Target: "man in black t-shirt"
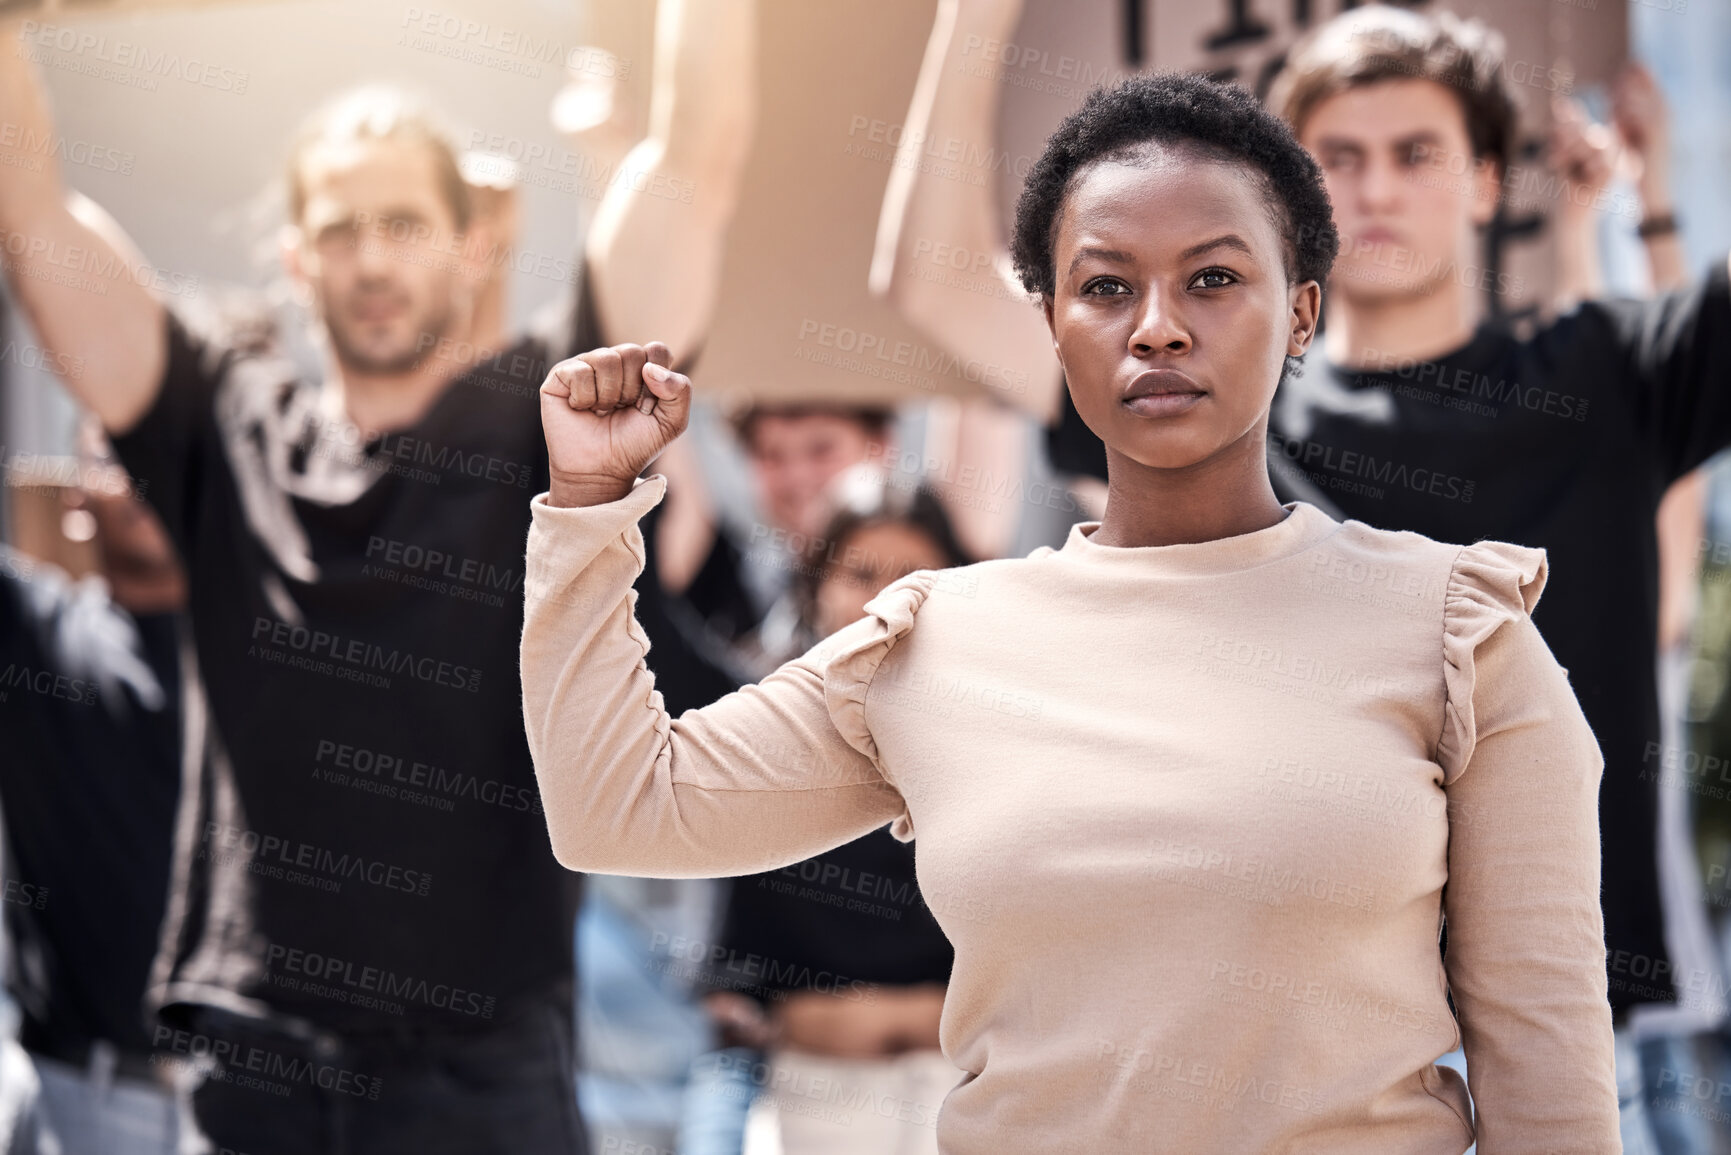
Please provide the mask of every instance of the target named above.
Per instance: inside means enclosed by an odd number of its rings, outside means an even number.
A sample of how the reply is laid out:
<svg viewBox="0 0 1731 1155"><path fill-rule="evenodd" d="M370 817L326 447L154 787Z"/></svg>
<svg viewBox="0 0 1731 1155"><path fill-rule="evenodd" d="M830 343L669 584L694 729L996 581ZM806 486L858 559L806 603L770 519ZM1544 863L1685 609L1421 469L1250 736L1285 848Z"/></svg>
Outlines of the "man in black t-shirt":
<svg viewBox="0 0 1731 1155"><path fill-rule="evenodd" d="M199 1128L219 1147L249 1151L585 1151L573 1084L572 927L578 888L550 855L521 723L516 666L527 499L547 483L535 396L548 362L574 346L534 337L479 365L463 341L477 260L454 150L425 115L386 91L342 101L310 123L292 158L290 267L317 304L331 358L324 382L302 382L286 364L200 337L148 295L130 269L97 291L17 262L6 271L45 344L65 355L69 386L113 434L117 453L147 490L188 569L197 660L209 696L209 757L180 815L169 923L150 992L164 1011L151 1039L164 1065L204 1076L192 1103ZM0 184L0 226L38 241L38 253L113 249L70 214L52 168ZM13 53L0 53L7 105L45 138L51 132L35 82Z"/></svg>
<svg viewBox="0 0 1731 1155"><path fill-rule="evenodd" d="M474 259L462 240L468 205L452 151L426 116L390 93L372 90L338 103L310 123L293 156L291 265L317 302L332 360L325 382L304 382L282 361L200 336L124 278L99 295L9 272L45 343L82 359L69 385L101 418L187 564L197 665L207 689L210 756L181 815L169 922L150 992L164 1013L151 1038L163 1066L201 1073L193 1114L211 1143L252 1153L318 1150L583 1151L572 1063L572 927L578 888L550 855L520 718L516 665L527 498L547 484L535 398L547 364L572 346L538 336L477 365L462 342ZM6 227L62 246L101 244L40 190L12 188L0 196Z"/></svg>
<svg viewBox="0 0 1731 1155"><path fill-rule="evenodd" d="M142 288L152 280L125 246L69 211L55 161L0 167L0 232L30 242L9 247L8 280L71 391L109 430L120 458L147 489L188 569L195 657L210 707L193 721L209 752L181 807L168 921L152 979L158 1057L202 1076L192 1113L212 1145L250 1152L584 1152L573 1065L573 919L579 888L551 854L522 723L517 665L529 499L549 485L537 392L552 361L603 343L597 308L623 329L676 333L668 316L691 305L608 266L603 296L584 279L573 303L504 352L475 350L474 292L504 243L474 220L454 147L427 114L388 89L364 89L309 120L291 153L284 263L316 312L328 363L322 380L307 381L272 354L201 335ZM706 123L732 113L727 99L687 100L652 128L658 157L643 170L672 170L704 191L694 204L665 201L621 181L608 239L694 230L716 242L741 148ZM53 135L39 83L18 53L0 53L0 100L25 137ZM116 274L94 287L60 267L75 249ZM683 52L658 87L726 63ZM652 583L639 591L646 624L662 620ZM707 2L687 6L737 24L739 8ZM684 245L654 275L684 275Z"/></svg>

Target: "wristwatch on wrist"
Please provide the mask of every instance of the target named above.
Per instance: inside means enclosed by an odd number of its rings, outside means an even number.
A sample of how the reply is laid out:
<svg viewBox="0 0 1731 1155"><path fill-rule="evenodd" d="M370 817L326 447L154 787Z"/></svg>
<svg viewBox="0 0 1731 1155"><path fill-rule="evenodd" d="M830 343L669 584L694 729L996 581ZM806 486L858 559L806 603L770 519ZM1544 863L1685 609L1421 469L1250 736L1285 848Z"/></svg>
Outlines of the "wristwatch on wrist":
<svg viewBox="0 0 1731 1155"><path fill-rule="evenodd" d="M1645 239L1674 234L1678 231L1678 221L1674 212L1667 211L1662 213L1649 215L1643 218L1637 228L1637 235Z"/></svg>

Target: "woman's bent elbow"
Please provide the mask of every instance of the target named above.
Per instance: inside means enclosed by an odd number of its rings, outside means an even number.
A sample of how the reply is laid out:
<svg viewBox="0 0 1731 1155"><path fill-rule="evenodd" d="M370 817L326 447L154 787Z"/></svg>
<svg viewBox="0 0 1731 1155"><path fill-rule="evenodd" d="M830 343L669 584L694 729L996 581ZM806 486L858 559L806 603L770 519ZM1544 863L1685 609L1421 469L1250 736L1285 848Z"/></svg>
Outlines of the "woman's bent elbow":
<svg viewBox="0 0 1731 1155"><path fill-rule="evenodd" d="M549 831L552 849L555 860L563 867L574 872L600 873L586 855L582 853L583 848L581 844L562 838L550 826Z"/></svg>
<svg viewBox="0 0 1731 1155"><path fill-rule="evenodd" d="M622 873L605 835L598 837L572 823L556 819L550 807L548 813L548 833L553 856L559 864L569 870L585 873Z"/></svg>

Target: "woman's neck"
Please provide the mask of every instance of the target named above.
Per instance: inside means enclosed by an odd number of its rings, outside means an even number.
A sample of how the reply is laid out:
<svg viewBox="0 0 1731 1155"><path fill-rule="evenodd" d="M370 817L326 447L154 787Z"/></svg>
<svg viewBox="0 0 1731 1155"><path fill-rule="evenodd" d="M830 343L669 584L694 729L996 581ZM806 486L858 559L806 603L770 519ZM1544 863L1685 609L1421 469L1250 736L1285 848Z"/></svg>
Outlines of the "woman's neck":
<svg viewBox="0 0 1731 1155"><path fill-rule="evenodd" d="M1108 448L1108 495L1105 515L1090 538L1095 544L1118 547L1137 547L1200 543L1248 534L1277 524L1289 516L1274 492L1268 473L1264 432L1260 427L1245 438L1244 447L1220 458L1181 470L1156 469L1141 464Z"/></svg>

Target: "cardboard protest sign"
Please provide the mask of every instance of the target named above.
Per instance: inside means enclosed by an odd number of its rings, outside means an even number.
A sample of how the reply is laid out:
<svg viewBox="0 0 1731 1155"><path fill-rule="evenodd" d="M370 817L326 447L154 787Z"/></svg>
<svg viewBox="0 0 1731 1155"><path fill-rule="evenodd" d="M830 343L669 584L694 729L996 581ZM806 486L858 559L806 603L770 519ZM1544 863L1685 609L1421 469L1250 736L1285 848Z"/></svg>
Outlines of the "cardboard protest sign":
<svg viewBox="0 0 1731 1155"><path fill-rule="evenodd" d="M864 0L759 0L761 117L738 214L730 229L719 307L700 365L701 387L738 390L763 399L889 400L1003 392L1016 388L1015 367L959 363L867 291L866 279L881 202L935 11L932 0L885 5ZM1332 0L1029 0L1013 41L962 45L963 63L1002 83L998 140L969 145L960 161L928 148L920 160L939 178L992 180L1006 221L1029 167L1053 128L1091 89L1139 69L1183 69L1236 80L1263 94L1293 41L1346 6ZM1560 184L1545 170L1539 149L1549 126L1549 97L1608 80L1626 53L1625 17L1617 5L1570 6L1560 19L1555 1L1508 4L1468 0L1447 6L1462 16L1479 16L1505 36L1507 73L1521 100L1522 125L1516 160L1504 182L1508 204L1488 237L1482 279L1494 309L1517 317L1537 311L1550 296L1553 255L1546 220L1556 207Z"/></svg>

